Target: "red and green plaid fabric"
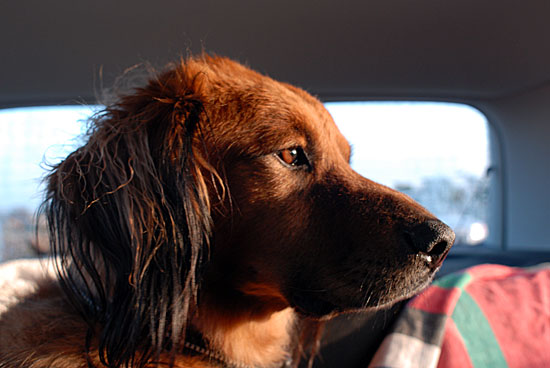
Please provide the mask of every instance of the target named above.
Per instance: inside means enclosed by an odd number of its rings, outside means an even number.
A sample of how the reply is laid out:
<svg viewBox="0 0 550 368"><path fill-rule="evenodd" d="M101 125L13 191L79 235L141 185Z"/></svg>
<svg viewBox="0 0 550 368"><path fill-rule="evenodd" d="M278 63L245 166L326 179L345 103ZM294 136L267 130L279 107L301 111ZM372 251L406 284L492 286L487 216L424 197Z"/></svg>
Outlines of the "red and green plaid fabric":
<svg viewBox="0 0 550 368"><path fill-rule="evenodd" d="M381 345L369 367L377 368L388 367L456 368L507 367L550 367L550 268L540 268L536 270L527 270L497 265L480 265L440 279L422 293L410 301Z"/></svg>

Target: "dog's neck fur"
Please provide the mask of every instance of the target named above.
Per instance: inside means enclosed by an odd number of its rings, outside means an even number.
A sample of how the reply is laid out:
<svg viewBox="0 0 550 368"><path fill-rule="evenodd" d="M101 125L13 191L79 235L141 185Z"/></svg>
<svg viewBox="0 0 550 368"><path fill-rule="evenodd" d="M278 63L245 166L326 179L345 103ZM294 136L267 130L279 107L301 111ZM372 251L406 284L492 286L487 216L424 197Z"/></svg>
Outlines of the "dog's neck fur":
<svg viewBox="0 0 550 368"><path fill-rule="evenodd" d="M78 314L68 305L55 281L46 280L37 287L37 291L26 297L20 296L21 300L9 309L14 318L4 318L0 323L4 331L15 331L11 334L0 335L0 366L36 367L34 368L85 366L82 350L82 343L86 338L86 331L88 327ZM234 319L229 323L218 324L205 313L193 321L193 328L200 332L206 342L206 348L223 358L218 364L207 354L194 356L185 354L173 357L169 353L161 354L159 361L166 363L173 361L175 367L190 367L211 368L220 366L229 367L260 367L264 368L281 367L289 356L288 349L294 341L293 328L296 317L293 309L287 308L250 321ZM100 362L97 341L93 341L87 357L93 366L103 366ZM43 325L51 325L47 332L43 329Z"/></svg>
<svg viewBox="0 0 550 368"><path fill-rule="evenodd" d="M289 349L293 341L292 330L294 326L295 314L292 308L287 308L253 320L248 320L237 318L231 319L226 323L220 324L218 318L210 318L209 313L201 314L193 323L193 327L199 331L207 342L208 348L223 356L225 360L238 366L261 367L279 366L290 357Z"/></svg>

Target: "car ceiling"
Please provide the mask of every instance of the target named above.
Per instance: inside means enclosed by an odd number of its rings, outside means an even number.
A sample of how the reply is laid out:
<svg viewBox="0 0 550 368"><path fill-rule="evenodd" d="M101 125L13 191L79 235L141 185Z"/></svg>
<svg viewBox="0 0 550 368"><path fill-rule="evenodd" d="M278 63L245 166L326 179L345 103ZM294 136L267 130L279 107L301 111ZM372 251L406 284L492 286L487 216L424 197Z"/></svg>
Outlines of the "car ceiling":
<svg viewBox="0 0 550 368"><path fill-rule="evenodd" d="M240 0L151 1L139 0L96 1L52 0L20 1L4 1L0 7L0 107L45 104L59 104L95 101L95 93L107 86L128 67L145 61L159 67L182 56L203 51L232 57L276 78L299 85L324 99L400 98L492 99L520 93L550 82L550 1L480 0L442 1L438 0L318 1L280 0L276 1Z"/></svg>

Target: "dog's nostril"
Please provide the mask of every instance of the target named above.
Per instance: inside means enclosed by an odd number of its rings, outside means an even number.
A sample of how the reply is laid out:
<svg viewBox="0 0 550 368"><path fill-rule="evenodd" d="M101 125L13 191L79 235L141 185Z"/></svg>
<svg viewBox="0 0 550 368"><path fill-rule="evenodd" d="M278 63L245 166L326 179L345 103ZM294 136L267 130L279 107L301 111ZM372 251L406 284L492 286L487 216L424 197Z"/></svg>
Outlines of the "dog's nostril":
<svg viewBox="0 0 550 368"><path fill-rule="evenodd" d="M450 244L446 241L442 241L438 243L427 253L429 254L438 256L443 254L449 249L452 244L453 243Z"/></svg>
<svg viewBox="0 0 550 368"><path fill-rule="evenodd" d="M418 224L405 231L404 235L407 243L414 251L428 255L435 260L447 253L454 241L455 235L451 228L437 220L430 220L419 224Z"/></svg>

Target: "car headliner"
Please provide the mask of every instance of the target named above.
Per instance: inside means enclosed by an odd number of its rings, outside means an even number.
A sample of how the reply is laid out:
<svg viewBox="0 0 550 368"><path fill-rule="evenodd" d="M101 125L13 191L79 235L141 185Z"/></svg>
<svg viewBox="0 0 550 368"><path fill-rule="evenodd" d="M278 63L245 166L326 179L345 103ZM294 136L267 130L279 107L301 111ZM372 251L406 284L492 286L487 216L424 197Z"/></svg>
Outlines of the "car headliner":
<svg viewBox="0 0 550 368"><path fill-rule="evenodd" d="M338 0L299 1L291 0L265 1L249 0L155 1L137 0L97 1L93 2L65 0L50 1L28 0L24 1L4 1L0 8L0 107L96 101L94 95L103 85L107 86L128 67L144 61L160 66L183 55L205 51L234 58L272 76L301 86L325 99L352 99L396 97L478 100L494 99L520 93L550 82L550 21L550 2L546 0L520 2L512 0L413 1L408 0L366 1Z"/></svg>

